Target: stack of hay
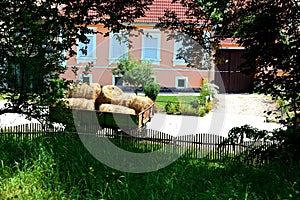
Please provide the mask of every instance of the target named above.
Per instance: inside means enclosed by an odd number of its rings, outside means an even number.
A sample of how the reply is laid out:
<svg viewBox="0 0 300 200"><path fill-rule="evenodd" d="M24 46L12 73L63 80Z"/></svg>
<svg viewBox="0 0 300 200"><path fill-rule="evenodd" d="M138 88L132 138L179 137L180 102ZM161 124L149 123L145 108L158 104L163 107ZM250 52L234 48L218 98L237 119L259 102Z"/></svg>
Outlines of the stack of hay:
<svg viewBox="0 0 300 200"><path fill-rule="evenodd" d="M99 84L97 83L92 83L88 84L84 83L83 84L79 84L70 90L67 96L67 102L68 106L69 106L76 109L89 110L95 110L95 104L96 100L99 96L101 92L101 88Z"/></svg>
<svg viewBox="0 0 300 200"><path fill-rule="evenodd" d="M137 96L133 94L124 93L119 87L111 85L107 85L102 87L97 83L93 83L89 84L83 83L85 84L80 84L72 88L68 95L67 101L69 106L76 109L91 110L98 110L102 112L108 112L129 114L134 115L139 113L143 111L153 104L153 102L150 98L146 97Z"/></svg>
<svg viewBox="0 0 300 200"><path fill-rule="evenodd" d="M150 98L146 97L137 96L133 94L124 93L119 87L111 85L106 85L108 86L103 86L99 97L97 100L97 105L99 105L99 111L104 112L112 112L130 114L137 114L143 111L153 104L153 102Z"/></svg>

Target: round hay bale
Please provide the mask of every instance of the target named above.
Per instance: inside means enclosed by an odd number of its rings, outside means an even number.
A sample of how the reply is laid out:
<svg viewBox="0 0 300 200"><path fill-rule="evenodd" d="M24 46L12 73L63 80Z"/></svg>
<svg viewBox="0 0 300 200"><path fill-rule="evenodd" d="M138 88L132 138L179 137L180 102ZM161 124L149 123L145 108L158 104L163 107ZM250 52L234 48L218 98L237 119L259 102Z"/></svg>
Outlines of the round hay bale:
<svg viewBox="0 0 300 200"><path fill-rule="evenodd" d="M149 97L135 96L129 106L129 108L131 108L135 110L137 114L138 113L139 113L143 111L153 104L153 102Z"/></svg>
<svg viewBox="0 0 300 200"><path fill-rule="evenodd" d="M88 84L86 83L82 83L84 84L79 84L75 86L71 90L69 93L69 98L80 98L91 99L95 101L99 96L101 92L101 88L99 84L97 83L92 83Z"/></svg>
<svg viewBox="0 0 300 200"><path fill-rule="evenodd" d="M93 100L91 100L83 98L69 98L67 99L66 100L67 106L71 107L73 109L92 110L95 110L95 104Z"/></svg>
<svg viewBox="0 0 300 200"><path fill-rule="evenodd" d="M99 105L105 103L109 103L118 105L119 104L122 102L122 97L124 93L123 92L119 87L111 85L107 85L102 87L101 92L98 99L97 100L97 104Z"/></svg>
<svg viewBox="0 0 300 200"><path fill-rule="evenodd" d="M118 105L120 105L128 107L131 105L134 100L136 96L135 94L125 93L122 95L122 99L121 104Z"/></svg>
<svg viewBox="0 0 300 200"><path fill-rule="evenodd" d="M118 105L110 104L101 104L98 111L103 112L119 113L135 115L135 110L131 109L127 107Z"/></svg>

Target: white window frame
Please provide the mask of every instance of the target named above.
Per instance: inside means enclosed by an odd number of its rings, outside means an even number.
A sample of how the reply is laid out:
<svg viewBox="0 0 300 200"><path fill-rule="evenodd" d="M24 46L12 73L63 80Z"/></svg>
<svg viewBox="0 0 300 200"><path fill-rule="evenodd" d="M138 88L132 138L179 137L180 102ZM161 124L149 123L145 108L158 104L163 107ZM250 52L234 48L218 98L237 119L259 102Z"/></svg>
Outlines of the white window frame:
<svg viewBox="0 0 300 200"><path fill-rule="evenodd" d="M186 61L183 59L179 59L177 58L178 50L178 49L182 47L182 41L178 41L178 43L175 39L174 41L174 45L173 56L173 66L180 65L187 65ZM176 45L178 44L179 46Z"/></svg>
<svg viewBox="0 0 300 200"><path fill-rule="evenodd" d="M208 70L211 64L211 54L204 49L203 48L202 57L202 61L201 65L202 64L201 68L205 70ZM211 32L209 31L204 31L203 35L205 36L202 36L206 39L212 38L211 37ZM206 42L205 45L208 48L210 44Z"/></svg>
<svg viewBox="0 0 300 200"><path fill-rule="evenodd" d="M180 89L184 89L188 87L188 77L182 76L176 76L176 80L175 85L176 83L176 88ZM185 82L183 87L179 86L178 83L179 80L184 80Z"/></svg>
<svg viewBox="0 0 300 200"><path fill-rule="evenodd" d="M161 49L161 35L158 33L146 33L146 35L143 35L142 38L142 47L141 60L146 60L151 61L152 64L156 64L159 65L161 60L160 57L161 51L160 53ZM157 40L158 46L157 44L158 48L156 49L158 49L156 53L157 53L156 57L158 58L154 60L152 59L146 58L144 54L145 54L145 40L150 38L155 38L159 39Z"/></svg>
<svg viewBox="0 0 300 200"><path fill-rule="evenodd" d="M123 56L128 56L129 47L128 46L128 37L124 38L125 41L126 39L126 42L122 41L124 40L122 39L119 44L121 49L124 49L124 51L122 55L113 55L113 48L117 48L112 46L113 44L112 40L116 40L115 37L115 35L118 35L125 36L121 34L123 33L110 33L109 38L109 64L116 63L117 63L119 58Z"/></svg>
<svg viewBox="0 0 300 200"><path fill-rule="evenodd" d="M88 84L92 83L92 74L80 74L79 80L81 80L79 81L83 83L83 78L89 78L89 83Z"/></svg>
<svg viewBox="0 0 300 200"><path fill-rule="evenodd" d="M76 55L77 64L81 63L85 63L89 62L96 63L96 49L97 43L96 38L96 34L86 34L86 37L88 37L92 43L92 48L91 46L92 52L91 56L85 55L79 56L83 53L80 50L80 43L78 39L77 40L77 45L78 43L77 50L77 57ZM94 27L89 29L96 30L96 28ZM86 44L84 45L90 45L88 44L90 43Z"/></svg>
<svg viewBox="0 0 300 200"><path fill-rule="evenodd" d="M68 66L67 65L67 59L63 59L65 60L61 63L63 66L64 67ZM62 57L66 57L67 53L66 55L66 50L64 50L60 53L64 56ZM62 38L61 35L59 38L59 42L62 42Z"/></svg>
<svg viewBox="0 0 300 200"><path fill-rule="evenodd" d="M149 76L152 78L154 83L157 83L157 77L154 75Z"/></svg>
<svg viewBox="0 0 300 200"><path fill-rule="evenodd" d="M115 78L121 77L123 76L117 75L112 75L112 85L116 86ZM123 80L122 85L123 86L125 86L125 82Z"/></svg>

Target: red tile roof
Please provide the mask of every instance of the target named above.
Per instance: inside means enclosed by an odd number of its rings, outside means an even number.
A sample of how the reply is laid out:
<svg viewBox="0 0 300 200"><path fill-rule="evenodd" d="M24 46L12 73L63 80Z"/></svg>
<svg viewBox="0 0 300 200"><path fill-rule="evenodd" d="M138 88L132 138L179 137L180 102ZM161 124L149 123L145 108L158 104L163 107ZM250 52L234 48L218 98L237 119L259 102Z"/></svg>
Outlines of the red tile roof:
<svg viewBox="0 0 300 200"><path fill-rule="evenodd" d="M224 49L243 49L245 48L241 46L237 43L238 39L236 38L227 38L225 39L220 41L221 48Z"/></svg>
<svg viewBox="0 0 300 200"><path fill-rule="evenodd" d="M145 13L145 17L142 17L135 20L137 22L145 22L149 23L154 22L159 22L159 17L162 17L167 9L168 9L175 12L177 15L179 19L185 20L187 19L187 15L186 17L185 13L187 9L186 7L183 7L181 3L177 1L174 3L172 3L172 0L154 0L152 5L149 6L149 11L148 9Z"/></svg>

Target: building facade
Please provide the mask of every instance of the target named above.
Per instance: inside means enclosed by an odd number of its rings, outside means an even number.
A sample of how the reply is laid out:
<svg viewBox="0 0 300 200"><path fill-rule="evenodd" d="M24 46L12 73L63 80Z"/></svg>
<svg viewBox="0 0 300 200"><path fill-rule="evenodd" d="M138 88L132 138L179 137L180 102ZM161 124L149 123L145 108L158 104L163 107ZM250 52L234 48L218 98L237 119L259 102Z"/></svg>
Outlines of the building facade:
<svg viewBox="0 0 300 200"><path fill-rule="evenodd" d="M190 43L185 45L187 36L176 39L170 37L171 33L159 30L154 28L155 24L158 22L158 18L163 15L165 9L172 5L175 9L180 14L184 17L184 12L183 8L179 3L175 4L171 4L171 0L155 0L153 4L147 12L144 17L136 20L135 25L138 29L133 31L120 33L110 33L108 37L104 37L99 34L85 35L89 38L89 43L85 44L78 42L78 46L73 48L77 52L77 56L73 57L66 61L68 69L62 78L76 80L80 80L84 82L95 82L104 85L122 85L120 77L112 75L112 69L117 66L118 58L130 54L134 59L151 61L154 74L153 78L162 88L185 91L194 90L201 88L204 79L214 80L214 72L213 64L210 58L201 51L201 47L196 47L195 52L199 52L199 57L198 62L194 63L194 67L188 67L184 59L177 56L183 47L190 46L196 46ZM100 24L88 27L100 32L107 32L103 25ZM93 66L88 74L84 72L89 62ZM74 66L78 67L77 77L73 72L72 68ZM86 50L86 54L81 51L82 48Z"/></svg>

